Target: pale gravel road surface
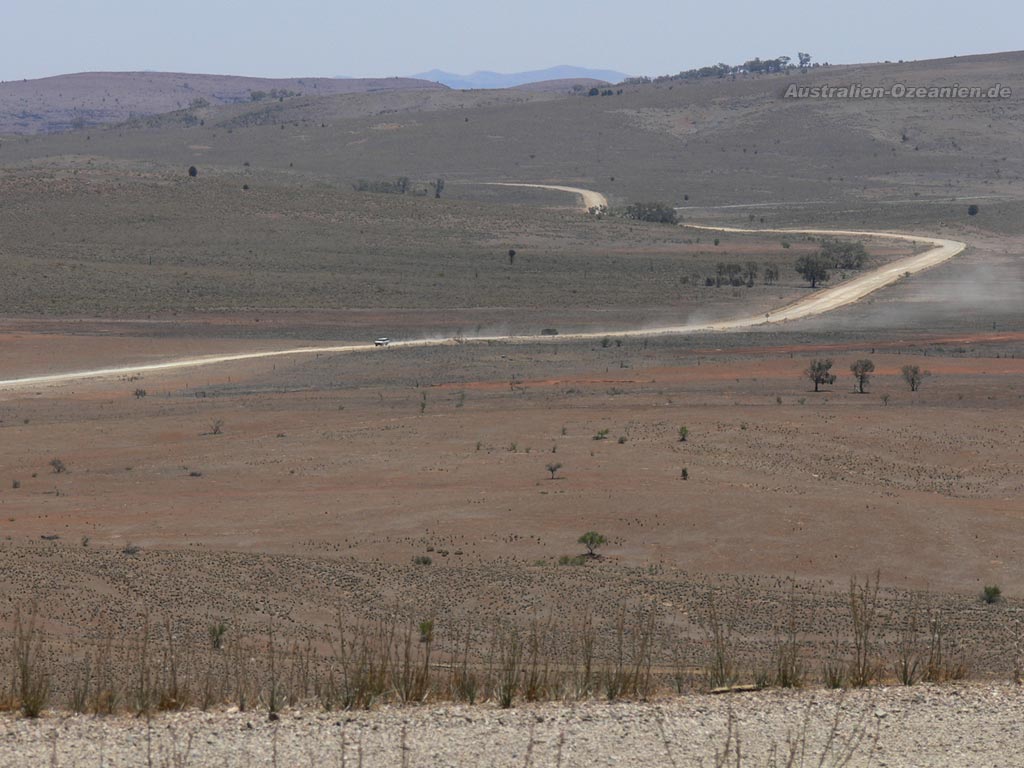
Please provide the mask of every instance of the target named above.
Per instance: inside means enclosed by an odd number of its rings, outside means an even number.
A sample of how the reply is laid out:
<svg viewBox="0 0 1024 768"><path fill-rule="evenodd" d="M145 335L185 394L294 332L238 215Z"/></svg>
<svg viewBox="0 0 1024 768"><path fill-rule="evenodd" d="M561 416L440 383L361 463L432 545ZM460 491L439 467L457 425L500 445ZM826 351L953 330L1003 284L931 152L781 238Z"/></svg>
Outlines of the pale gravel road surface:
<svg viewBox="0 0 1024 768"><path fill-rule="evenodd" d="M850 230L794 229L743 229L689 225L693 229L739 233L804 234L847 237L878 237L933 246L922 253L894 261L857 277L818 291L782 307L763 314L716 322L650 327L640 329L562 334L558 336L523 335L517 336L468 336L457 340L438 337L392 342L391 348L430 347L457 343L586 341L600 339L612 333L618 337L647 337L705 332L729 331L801 319L825 313L856 302L870 294L905 277L936 266L961 253L966 247L965 243L952 240L894 233ZM356 353L385 350L368 344L294 348L183 358L157 363L126 365L0 380L0 390L13 391L50 386L91 379L108 379L139 374L283 356ZM548 189L581 195L584 207L606 204L606 199L599 193L579 188L538 184L495 183L501 186L515 186Z"/></svg>
<svg viewBox="0 0 1024 768"><path fill-rule="evenodd" d="M583 209L588 210L595 207L608 207L607 197L601 193L595 191L577 187L531 183L496 182L486 183L487 186L498 186L543 189L564 192L578 195L581 199Z"/></svg>
<svg viewBox="0 0 1024 768"><path fill-rule="evenodd" d="M151 722L136 717L50 716L31 722L10 714L0 715L0 766L186 766L193 768L233 766L358 766L369 768L467 766L525 767L568 766L713 766L715 753L724 750L731 712L742 751L742 766L768 766L774 748L784 766L788 740L803 743L803 761L794 765L815 766L856 766L988 768L1024 765L1024 694L1018 686L977 684L850 691L771 691L723 696L695 695L648 704L604 703L530 705L502 711L492 705L386 708L371 712L325 713L315 709L283 713L279 722L269 722L265 712L187 713L155 716ZM734 753L727 766L737 766Z"/></svg>

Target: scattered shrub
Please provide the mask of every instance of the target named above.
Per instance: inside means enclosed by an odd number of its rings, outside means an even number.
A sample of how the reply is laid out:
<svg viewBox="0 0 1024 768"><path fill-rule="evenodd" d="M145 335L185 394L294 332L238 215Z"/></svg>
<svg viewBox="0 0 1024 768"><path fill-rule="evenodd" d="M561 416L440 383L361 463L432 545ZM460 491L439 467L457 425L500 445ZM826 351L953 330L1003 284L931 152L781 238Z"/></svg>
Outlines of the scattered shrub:
<svg viewBox="0 0 1024 768"><path fill-rule="evenodd" d="M660 202L639 202L627 206L624 212L626 217L636 220L648 222L674 224L678 223L678 217L674 208L666 203Z"/></svg>
<svg viewBox="0 0 1024 768"><path fill-rule="evenodd" d="M912 392L918 391L922 383L924 378L931 375L929 371L922 371L918 365L904 365L901 370L902 376L904 380L909 386Z"/></svg>
<svg viewBox="0 0 1024 768"><path fill-rule="evenodd" d="M580 566L584 565L586 561L586 557L582 555L576 556L562 555L558 561L558 565L563 566Z"/></svg>
<svg viewBox="0 0 1024 768"><path fill-rule="evenodd" d="M595 531L587 531L577 541L587 547L589 557L596 557L595 550L601 546L607 543L607 539L602 535Z"/></svg>
<svg viewBox="0 0 1024 768"><path fill-rule="evenodd" d="M224 646L224 642L227 631L227 624L223 621L219 621L208 626L208 633L212 649L217 650L222 650Z"/></svg>
<svg viewBox="0 0 1024 768"><path fill-rule="evenodd" d="M418 627L421 643L433 642L434 630L434 622L431 620L424 620L419 622Z"/></svg>
<svg viewBox="0 0 1024 768"><path fill-rule="evenodd" d="M983 587L982 598L986 604L995 604L1001 600L1001 590L999 586L995 585L987 585Z"/></svg>

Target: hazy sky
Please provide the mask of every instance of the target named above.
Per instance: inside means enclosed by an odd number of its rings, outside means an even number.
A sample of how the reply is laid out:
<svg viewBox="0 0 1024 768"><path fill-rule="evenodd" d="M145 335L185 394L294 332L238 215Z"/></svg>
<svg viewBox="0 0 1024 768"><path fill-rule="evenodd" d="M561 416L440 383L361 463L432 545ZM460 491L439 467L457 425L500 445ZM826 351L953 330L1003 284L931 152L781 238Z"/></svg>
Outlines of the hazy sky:
<svg viewBox="0 0 1024 768"><path fill-rule="evenodd" d="M828 0L701 0L627 2L604 0L431 0L370 0L358 3L341 0L246 0L11 0L0 15L0 79L9 80L91 70L151 70L273 76L391 76L438 68L461 73L482 69L509 72L566 64L613 69L630 74L663 74L720 61L735 63L754 56L796 55L797 49L834 63L929 58L1024 48L1024 8L1018 0L852 0L841 4Z"/></svg>

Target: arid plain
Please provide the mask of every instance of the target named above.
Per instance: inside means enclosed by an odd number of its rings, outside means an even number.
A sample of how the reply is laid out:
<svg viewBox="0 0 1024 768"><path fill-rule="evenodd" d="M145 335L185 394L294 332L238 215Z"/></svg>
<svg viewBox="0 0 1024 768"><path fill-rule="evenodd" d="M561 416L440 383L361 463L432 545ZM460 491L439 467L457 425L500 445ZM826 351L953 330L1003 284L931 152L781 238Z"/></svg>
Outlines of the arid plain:
<svg viewBox="0 0 1024 768"><path fill-rule="evenodd" d="M234 642L328 653L336 628L431 621L436 662L457 659L462 635L475 641L475 663L486 664L499 633L562 625L566 638L593 624L601 663L613 665L623 616L657 625L648 661L665 687L706 688L716 626L728 626L737 683L753 683L788 628L798 635L809 680L820 682L829 661L856 655L849 583L878 577L875 680L893 682L910 615L943 619L947 656L961 660L970 677L1011 679L1019 663L1024 497L1024 280L1018 97L1004 102L794 103L778 98L786 76L628 86L615 95L403 92L290 97L273 105L206 106L136 122L0 141L2 296L0 380L209 355L371 342L376 337L449 340L436 346L292 355L0 390L1 617L8 626L32 607L53 655L55 699L72 695L83 649L161 625L198 659L220 622ZM622 332L765 313L811 292L792 264L822 247L820 238L789 234L715 234L686 224L758 228L838 228L950 238L968 243L963 254L823 316L730 332L626 337ZM810 72L805 78L972 78L1020 84L1019 54ZM654 198L678 208L681 227L587 214L571 193L490 185L494 181L573 185L606 193L613 207ZM880 238L863 238L871 269L922 249ZM358 179L392 179L403 174L426 195L353 192ZM831 358L838 380L818 393L803 372L818 358ZM876 366L864 393L858 391L849 365L868 357ZM722 265L756 266L755 277L722 284ZM580 558L585 531L604 534L599 558ZM901 373L909 364L929 373L913 393ZM981 601L988 586L1000 586L1001 600ZM598 333L591 341L560 338L575 332Z"/></svg>

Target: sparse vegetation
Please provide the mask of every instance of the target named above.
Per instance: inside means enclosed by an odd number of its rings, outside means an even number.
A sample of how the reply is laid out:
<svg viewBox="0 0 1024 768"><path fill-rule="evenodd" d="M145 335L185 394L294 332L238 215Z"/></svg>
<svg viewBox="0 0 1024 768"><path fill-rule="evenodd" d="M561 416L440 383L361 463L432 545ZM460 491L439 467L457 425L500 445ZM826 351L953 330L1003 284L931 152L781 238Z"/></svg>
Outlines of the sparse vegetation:
<svg viewBox="0 0 1024 768"><path fill-rule="evenodd" d="M1002 595L1000 587L996 585L987 585L983 587L982 598L986 604L994 604L998 602L1002 599Z"/></svg>
<svg viewBox="0 0 1024 768"><path fill-rule="evenodd" d="M580 536L578 542L587 547L589 557L596 557L595 550L607 543L607 539L602 535L595 531L589 531Z"/></svg>
<svg viewBox="0 0 1024 768"><path fill-rule="evenodd" d="M218 651L223 649L228 628L224 621L218 621L208 627L208 632L210 640L211 648Z"/></svg>
<svg viewBox="0 0 1024 768"><path fill-rule="evenodd" d="M963 200L987 193L985 242L966 262L1008 275L1000 237L1019 226L1006 187L1016 182L1009 133L965 127L1013 104L980 102L943 129L944 100L901 103L899 120L880 120L857 103L804 101L777 122L778 77L739 83L637 87L612 102L515 91L376 96L203 107L207 126L179 122L181 115L67 136L2 141L0 184L8 255L0 298L8 323L4 378L34 373L47 350L69 353L60 368L294 346L366 345L383 332L404 340L445 338L437 348L400 343L391 354L315 352L138 377L24 390L0 403L0 427L10 487L4 501L5 592L0 632L9 637L16 599L37 593L50 613L37 621L38 660L54 706L90 713L238 708L240 726L316 702L326 711L406 703L622 700L713 687L888 684L957 679L973 668L983 677L1011 677L1018 604L983 605L982 580L945 593L907 591L975 573L1011 581L1015 536L1004 511L1019 492L1016 303L955 295L935 332L930 300L881 329L908 286L814 322L780 323L744 333L659 334L653 328L761 317L808 293L790 265L806 255L821 259L827 278L869 264L864 245L791 232L725 234L649 224L597 207L591 217L573 209L579 195L477 184L501 178L587 184L620 201L689 191L698 220L834 227L955 234ZM868 349L895 404L891 413L843 390L808 399L800 372L817 354L841 355L860 391L881 393ZM899 365L927 360L944 377L926 397L899 398ZM17 712L23 699L14 642L0 646L0 705ZM516 763L554 763L553 720L547 716ZM948 545L950 529L979 539L956 546L956 569L914 553ZM878 562L900 564L883 585L834 578ZM871 261L901 257L928 245L871 239ZM343 743L369 721L355 714L323 716ZM836 382L831 360L813 361L815 392ZM181 175L182 161L209 163L202 182ZM614 152L594 151L596 135L616 138ZM664 759L680 735L666 723ZM916 278L925 296L941 270ZM357 175L391 176L351 189ZM652 220L671 221L666 202Z"/></svg>
<svg viewBox="0 0 1024 768"><path fill-rule="evenodd" d="M876 574L873 586L870 577L862 584L851 578L849 593L849 601L852 636L853 656L845 677L853 687L863 687L869 685L876 680L880 672L880 666L876 653L878 613L879 578Z"/></svg>
<svg viewBox="0 0 1024 768"><path fill-rule="evenodd" d="M904 380L910 388L911 392L918 391L925 378L931 375L929 371L922 371L918 365L904 365L901 370L902 376Z"/></svg>
<svg viewBox="0 0 1024 768"><path fill-rule="evenodd" d="M830 372L833 365L833 360L829 358L824 359L814 359L804 373L805 377L809 378L814 384L814 391L819 392L821 386L832 385L836 380L836 376Z"/></svg>
<svg viewBox="0 0 1024 768"><path fill-rule="evenodd" d="M868 359L860 359L851 364L850 369L857 382L859 393L863 394L866 386L870 380L870 375L875 371L875 366L872 360Z"/></svg>
<svg viewBox="0 0 1024 768"><path fill-rule="evenodd" d="M20 609L15 611L12 648L15 672L14 687L18 707L24 716L30 718L40 717L49 700L50 690L50 677L42 637L36 627L37 614L33 608L25 620Z"/></svg>
<svg viewBox="0 0 1024 768"><path fill-rule="evenodd" d="M858 270L862 268L869 257L863 243L839 240L827 239L822 242L820 254L821 261L835 269L848 270Z"/></svg>
<svg viewBox="0 0 1024 768"><path fill-rule="evenodd" d="M805 255L798 258L794 266L797 273L810 284L810 288L816 288L819 283L827 282L831 277L830 269L833 265L830 260L819 254Z"/></svg>
<svg viewBox="0 0 1024 768"><path fill-rule="evenodd" d="M628 218L648 222L672 224L678 223L678 217L674 208L669 204L662 202L638 202L625 207L624 215Z"/></svg>
<svg viewBox="0 0 1024 768"><path fill-rule="evenodd" d="M652 78L644 76L628 78L625 83L634 85L692 80L734 78L745 75L781 73L797 69L805 71L812 66L810 53L798 52L799 65L794 65L788 55L765 59L757 57L735 65L720 63L682 71L673 75L663 75ZM820 66L815 62L814 67ZM826 62L822 66L829 66Z"/></svg>

